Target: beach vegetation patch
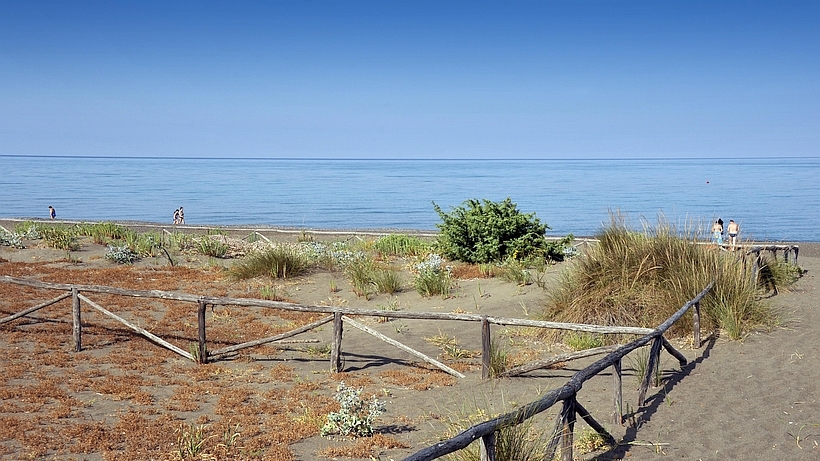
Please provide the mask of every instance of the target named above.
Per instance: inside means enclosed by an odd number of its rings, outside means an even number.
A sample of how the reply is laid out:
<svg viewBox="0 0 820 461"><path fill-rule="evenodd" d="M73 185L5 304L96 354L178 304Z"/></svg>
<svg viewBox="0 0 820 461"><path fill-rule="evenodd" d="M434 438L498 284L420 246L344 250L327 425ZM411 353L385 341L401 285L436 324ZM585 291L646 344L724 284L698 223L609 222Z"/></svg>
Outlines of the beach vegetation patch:
<svg viewBox="0 0 820 461"><path fill-rule="evenodd" d="M453 277L451 273L452 267L444 265L444 261L439 254L430 254L426 259L414 266L415 277L414 278L414 286L418 293L425 297L436 296L440 296L444 297L448 296L454 284Z"/></svg>
<svg viewBox="0 0 820 461"><path fill-rule="evenodd" d="M104 258L113 261L119 264L130 264L139 259L139 255L134 252L127 246L117 246L109 245Z"/></svg>
<svg viewBox="0 0 820 461"><path fill-rule="evenodd" d="M238 280L242 280L262 276L274 278L289 278L301 275L309 271L313 266L311 260L298 250L290 246L281 245L272 247L249 255L244 259L233 265L229 270L229 275Z"/></svg>
<svg viewBox="0 0 820 461"><path fill-rule="evenodd" d="M523 259L534 256L559 261L564 259L564 246L571 240L547 241L544 234L549 227L532 213L522 213L510 199L499 202L472 199L468 200L448 213L444 212L437 204L433 203L434 208L442 220L437 226L441 232L435 244L439 252L450 259L472 263L502 262L508 258Z"/></svg>
<svg viewBox="0 0 820 461"><path fill-rule="evenodd" d="M321 435L326 436L332 434L338 434L342 436L365 437L373 435L373 424L376 418L386 411L385 403L377 399L373 394L370 399L361 399L362 390L346 386L344 382L339 382L335 398L339 403L340 407L339 411L328 413L326 423L321 429Z"/></svg>
<svg viewBox="0 0 820 461"><path fill-rule="evenodd" d="M215 235L216 238L212 238L209 234L208 236L204 236L199 239L197 244L197 248L200 253L207 256L219 258L224 258L227 254L229 250L229 246L220 240L218 235Z"/></svg>
<svg viewBox="0 0 820 461"><path fill-rule="evenodd" d="M772 291L776 293L780 291L788 291L790 286L794 284L801 276L803 271L798 265L773 257L763 257L761 262L760 269L758 276L758 283L761 289Z"/></svg>
<svg viewBox="0 0 820 461"><path fill-rule="evenodd" d="M51 247L57 249L69 251L75 251L80 249L80 245L78 241L78 235L76 227L69 227L62 225L38 226L38 232L42 238Z"/></svg>
<svg viewBox="0 0 820 461"><path fill-rule="evenodd" d="M754 329L770 327L776 323L776 316L772 309L762 302L749 270L736 255L698 244L696 232L680 232L661 217L656 226L645 225L643 232L627 229L623 219L613 216L612 223L597 235L598 243L578 257L561 273L557 285L549 293L540 317L545 320L605 325L633 326L653 328L660 324L714 280L716 285L701 302L701 324L707 328L722 328L730 338L738 339ZM669 332L679 335L691 334L692 316L687 314ZM551 336L561 336L567 333L551 332ZM617 341L613 334L606 341Z"/></svg>
<svg viewBox="0 0 820 461"><path fill-rule="evenodd" d="M95 244L101 245L105 245L114 240L123 239L127 231L126 228L118 224L111 222L100 222L96 223L83 223L77 225L78 235L90 237Z"/></svg>
<svg viewBox="0 0 820 461"><path fill-rule="evenodd" d="M430 242L423 240L418 237L405 234L389 234L378 238L373 243L373 249L382 256L406 257L411 256L422 256L426 254L430 251Z"/></svg>

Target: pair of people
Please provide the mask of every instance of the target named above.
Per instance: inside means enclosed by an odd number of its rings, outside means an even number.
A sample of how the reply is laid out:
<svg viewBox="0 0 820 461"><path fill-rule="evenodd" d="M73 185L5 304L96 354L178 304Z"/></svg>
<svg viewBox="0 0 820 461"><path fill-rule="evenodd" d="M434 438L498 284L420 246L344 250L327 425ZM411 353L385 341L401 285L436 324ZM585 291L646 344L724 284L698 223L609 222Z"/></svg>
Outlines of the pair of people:
<svg viewBox="0 0 820 461"><path fill-rule="evenodd" d="M184 217L184 211L183 207L181 207L174 211L174 224L185 224Z"/></svg>
<svg viewBox="0 0 820 461"><path fill-rule="evenodd" d="M734 220L730 220L726 229L729 239L729 244L733 250L736 248L738 234L740 230L739 225ZM724 245L723 238L724 230L723 225L724 223L722 219L718 219L714 224L712 228L712 232L713 240L720 246Z"/></svg>

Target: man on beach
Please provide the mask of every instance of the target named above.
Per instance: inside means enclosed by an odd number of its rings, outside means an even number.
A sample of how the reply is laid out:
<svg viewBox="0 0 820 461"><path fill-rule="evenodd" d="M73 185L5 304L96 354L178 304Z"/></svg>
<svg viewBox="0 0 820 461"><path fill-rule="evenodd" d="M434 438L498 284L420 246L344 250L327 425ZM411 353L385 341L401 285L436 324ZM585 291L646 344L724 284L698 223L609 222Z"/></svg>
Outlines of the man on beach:
<svg viewBox="0 0 820 461"><path fill-rule="evenodd" d="M739 233L739 226L734 220L730 220L727 227L727 231L729 238L732 251L736 249L737 237Z"/></svg>

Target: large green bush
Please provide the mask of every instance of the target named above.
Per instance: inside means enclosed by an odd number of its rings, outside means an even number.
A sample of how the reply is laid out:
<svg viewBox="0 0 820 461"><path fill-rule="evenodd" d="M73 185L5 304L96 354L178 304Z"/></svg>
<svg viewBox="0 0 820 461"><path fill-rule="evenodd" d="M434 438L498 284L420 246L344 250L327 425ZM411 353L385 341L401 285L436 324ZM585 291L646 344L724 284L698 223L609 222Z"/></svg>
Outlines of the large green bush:
<svg viewBox="0 0 820 461"><path fill-rule="evenodd" d="M511 257L518 259L540 256L555 260L563 259L563 241L556 244L546 242L545 233L549 227L538 219L534 213L521 213L515 204L508 198L500 202L471 199L466 201L460 206L455 208L449 213L445 213L437 204L433 203L434 208L444 222L437 225L440 231L437 243L440 252L450 259L473 263L501 262Z"/></svg>

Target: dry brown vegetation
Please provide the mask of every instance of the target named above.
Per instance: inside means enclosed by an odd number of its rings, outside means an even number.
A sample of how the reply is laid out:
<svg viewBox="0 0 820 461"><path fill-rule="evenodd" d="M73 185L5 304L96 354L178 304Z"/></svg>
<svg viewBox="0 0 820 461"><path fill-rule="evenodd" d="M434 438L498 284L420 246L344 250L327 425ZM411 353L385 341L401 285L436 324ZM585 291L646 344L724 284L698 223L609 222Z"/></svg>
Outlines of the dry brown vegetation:
<svg viewBox="0 0 820 461"><path fill-rule="evenodd" d="M332 395L338 381L374 391L388 384L423 390L455 383L449 375L417 366L379 373L313 373L308 381L296 368L281 362L272 364L241 357L233 361L197 365L155 345L105 316L84 310L83 352L73 353L70 298L16 321L0 327L2 373L0 380L0 457L21 458L131 460L160 459L294 459L290 444L317 435L324 415L339 408ZM2 274L52 282L111 286L136 289L155 289L221 296L246 296L250 289L244 284L227 280L220 270L177 267L117 267L91 268L64 263L37 263L2 262ZM89 293L96 302L185 349L196 340L196 306L185 303ZM209 310L209 342L214 348L276 334L316 320L320 315L279 311L266 311L218 306ZM394 437L378 433L373 437L352 442L344 440L323 450L321 456L369 457L378 455L379 450L406 446ZM0 314L7 315L56 296L54 292L0 282ZM253 353L273 358L283 350L268 346ZM319 360L317 368L327 368L326 361Z"/></svg>

